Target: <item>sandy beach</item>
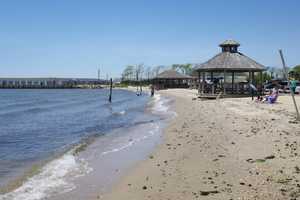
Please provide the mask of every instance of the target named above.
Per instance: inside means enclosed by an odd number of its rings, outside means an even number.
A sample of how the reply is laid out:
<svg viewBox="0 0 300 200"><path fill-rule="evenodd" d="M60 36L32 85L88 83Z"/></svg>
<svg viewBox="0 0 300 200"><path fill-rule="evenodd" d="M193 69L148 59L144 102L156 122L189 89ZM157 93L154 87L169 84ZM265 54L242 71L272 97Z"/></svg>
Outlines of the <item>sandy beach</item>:
<svg viewBox="0 0 300 200"><path fill-rule="evenodd" d="M164 132L163 141L148 158L140 162L132 169L106 194L98 194L97 199L113 200L128 199L132 200L151 199L155 200L164 199L261 199L300 199L300 124L294 121L294 108L290 96L280 96L277 103L273 105L255 103L249 98L210 100L202 101L195 98L196 90L173 89L158 92L162 94L175 99L173 107L177 114L176 118L172 120ZM300 106L300 96L295 98Z"/></svg>

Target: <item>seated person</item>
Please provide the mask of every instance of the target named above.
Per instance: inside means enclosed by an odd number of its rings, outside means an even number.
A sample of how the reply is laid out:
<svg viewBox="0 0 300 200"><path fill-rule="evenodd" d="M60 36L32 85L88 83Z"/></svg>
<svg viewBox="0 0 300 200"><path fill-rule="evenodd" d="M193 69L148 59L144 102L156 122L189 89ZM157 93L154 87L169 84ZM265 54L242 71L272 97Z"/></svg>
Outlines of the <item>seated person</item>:
<svg viewBox="0 0 300 200"><path fill-rule="evenodd" d="M273 88L273 89L270 95L266 95L265 98L266 99L262 101L265 102L265 101L269 103L271 103L271 104L276 102L278 96L278 92L277 88Z"/></svg>

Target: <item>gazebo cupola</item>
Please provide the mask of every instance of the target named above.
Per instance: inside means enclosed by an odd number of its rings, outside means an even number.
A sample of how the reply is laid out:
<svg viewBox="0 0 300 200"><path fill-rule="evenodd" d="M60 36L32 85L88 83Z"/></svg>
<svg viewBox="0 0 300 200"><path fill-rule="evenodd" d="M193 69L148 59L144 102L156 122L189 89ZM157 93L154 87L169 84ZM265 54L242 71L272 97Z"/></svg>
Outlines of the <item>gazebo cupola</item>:
<svg viewBox="0 0 300 200"><path fill-rule="evenodd" d="M225 41L219 45L222 48L222 52L224 52L237 53L238 52L238 48L240 45L239 43L233 40L227 40Z"/></svg>

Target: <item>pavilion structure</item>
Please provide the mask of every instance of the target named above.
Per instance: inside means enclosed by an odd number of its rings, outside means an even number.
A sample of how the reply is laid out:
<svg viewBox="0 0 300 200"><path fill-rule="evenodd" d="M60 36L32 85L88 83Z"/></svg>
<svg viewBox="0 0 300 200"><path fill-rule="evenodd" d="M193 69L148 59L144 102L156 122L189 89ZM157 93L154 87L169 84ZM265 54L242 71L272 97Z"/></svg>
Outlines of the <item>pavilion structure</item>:
<svg viewBox="0 0 300 200"><path fill-rule="evenodd" d="M223 51L203 64L195 65L194 69L194 73L197 73L199 80L199 93L200 97L215 97L220 95L225 96L249 96L256 88L258 92L262 92L263 88L262 83L262 73L266 68L262 65L250 58L246 56L238 51L239 43L233 40L227 40L219 45Z"/></svg>
<svg viewBox="0 0 300 200"><path fill-rule="evenodd" d="M178 88L188 88L189 86L189 84L193 78L191 76L180 73L175 70L167 70L159 74L155 77L153 78L152 82L155 88L156 89L161 90L159 89Z"/></svg>

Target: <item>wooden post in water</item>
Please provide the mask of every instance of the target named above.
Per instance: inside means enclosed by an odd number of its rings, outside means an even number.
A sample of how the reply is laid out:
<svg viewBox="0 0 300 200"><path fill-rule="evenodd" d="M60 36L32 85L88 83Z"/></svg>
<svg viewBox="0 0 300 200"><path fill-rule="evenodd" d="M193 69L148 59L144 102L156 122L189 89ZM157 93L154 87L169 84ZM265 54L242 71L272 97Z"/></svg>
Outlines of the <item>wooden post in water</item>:
<svg viewBox="0 0 300 200"><path fill-rule="evenodd" d="M113 82L111 77L110 82L110 87L109 100L110 104L112 101L112 90Z"/></svg>
<svg viewBox="0 0 300 200"><path fill-rule="evenodd" d="M281 58L283 66L285 77L285 78L288 82L288 87L290 88L290 81L288 79L288 74L285 61L283 55L282 50L279 50L279 51ZM291 92L292 99L295 107L296 113L297 117L296 115L296 120L299 121L300 121L300 117L299 112L295 98L294 93L292 90L290 90Z"/></svg>

